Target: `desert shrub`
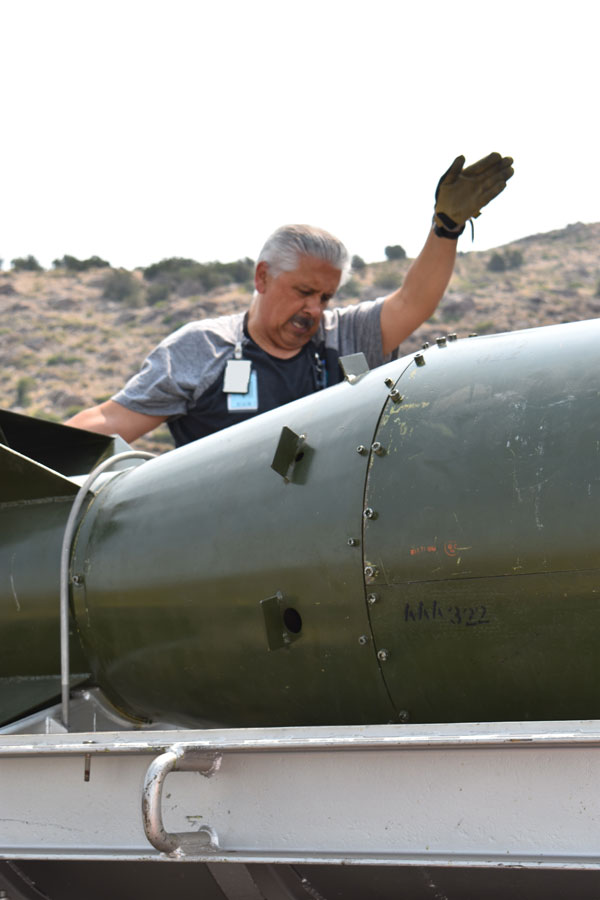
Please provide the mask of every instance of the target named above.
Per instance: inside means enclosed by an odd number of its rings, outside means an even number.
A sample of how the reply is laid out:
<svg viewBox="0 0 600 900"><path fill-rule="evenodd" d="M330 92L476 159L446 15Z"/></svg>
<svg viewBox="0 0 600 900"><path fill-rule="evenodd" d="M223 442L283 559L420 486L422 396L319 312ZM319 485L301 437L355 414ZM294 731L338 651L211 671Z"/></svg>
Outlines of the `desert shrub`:
<svg viewBox="0 0 600 900"><path fill-rule="evenodd" d="M406 253L403 247L399 245L391 245L385 247L385 255L388 260L401 260L406 258Z"/></svg>
<svg viewBox="0 0 600 900"><path fill-rule="evenodd" d="M522 253L518 250L506 250L503 255L495 251L487 262L487 270L494 272L501 272L519 267L523 264L524 260Z"/></svg>
<svg viewBox="0 0 600 900"><path fill-rule="evenodd" d="M31 402L29 394L35 385L34 379L30 377L23 377L18 380L16 388L16 405L22 407L28 406Z"/></svg>
<svg viewBox="0 0 600 900"><path fill-rule="evenodd" d="M170 293L169 285L162 282L158 282L149 285L146 295L146 301L150 306L162 302L168 298Z"/></svg>
<svg viewBox="0 0 600 900"><path fill-rule="evenodd" d="M360 283L355 278L351 278L336 292L336 297L340 299L346 299L359 296L361 289Z"/></svg>
<svg viewBox="0 0 600 900"><path fill-rule="evenodd" d="M11 261L12 268L17 271L32 271L39 272L43 271L43 268L34 256L30 255L26 257L16 258Z"/></svg>
<svg viewBox="0 0 600 900"><path fill-rule="evenodd" d="M518 250L509 250L505 252L506 264L506 268L509 269L519 268L523 264L524 260L522 253Z"/></svg>
<svg viewBox="0 0 600 900"><path fill-rule="evenodd" d="M129 271L121 268L122 269L113 269L104 276L102 284L103 292L102 296L105 299L123 303L129 306L134 306L139 305L142 296L143 290L142 286L136 277Z"/></svg>
<svg viewBox="0 0 600 900"><path fill-rule="evenodd" d="M57 353L49 357L46 361L46 365L50 366L59 365L71 365L81 361L81 358L76 356L69 356L61 353Z"/></svg>
<svg viewBox="0 0 600 900"><path fill-rule="evenodd" d="M595 293L595 297L600 297L600 281L598 281Z"/></svg>
<svg viewBox="0 0 600 900"><path fill-rule="evenodd" d="M80 272L95 268L103 268L110 267L110 263L97 256L92 256L85 260L81 260L71 255L66 254L60 259L53 260L53 268L62 268L68 271L76 272Z"/></svg>
<svg viewBox="0 0 600 900"><path fill-rule="evenodd" d="M402 280L401 276L395 272L387 270L381 270L376 276L374 280L374 286L387 290L392 290L400 287Z"/></svg>
<svg viewBox="0 0 600 900"><path fill-rule="evenodd" d="M358 255L353 255L351 262L351 266L354 271L358 272L363 270L366 268L366 264L363 258Z"/></svg>
<svg viewBox="0 0 600 900"><path fill-rule="evenodd" d="M146 281L162 283L167 286L169 292L174 292L181 296L192 296L199 293L205 293L214 289L234 283L239 284L246 284L252 281L254 270L254 262L248 258L229 263L214 262L202 263L189 259L175 257L165 259L146 268L143 272Z"/></svg>
<svg viewBox="0 0 600 900"><path fill-rule="evenodd" d="M503 256L496 252L490 258L487 264L487 269L492 272L500 272L505 271L506 265L505 260Z"/></svg>

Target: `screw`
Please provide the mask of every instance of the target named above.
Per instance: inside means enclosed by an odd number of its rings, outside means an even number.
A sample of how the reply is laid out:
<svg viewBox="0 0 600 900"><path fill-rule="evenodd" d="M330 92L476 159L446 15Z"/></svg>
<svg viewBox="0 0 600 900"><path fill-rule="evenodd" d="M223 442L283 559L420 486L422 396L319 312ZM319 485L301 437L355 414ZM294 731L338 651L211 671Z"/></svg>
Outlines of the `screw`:
<svg viewBox="0 0 600 900"><path fill-rule="evenodd" d="M376 567L368 565L364 569L364 573L367 578L374 578L378 576L378 571Z"/></svg>
<svg viewBox="0 0 600 900"><path fill-rule="evenodd" d="M475 333L471 333L467 336L470 338L479 336L478 335L478 333L477 333L473 332Z"/></svg>
<svg viewBox="0 0 600 900"><path fill-rule="evenodd" d="M358 546L360 541L354 538L349 538L347 542L349 546Z"/></svg>
<svg viewBox="0 0 600 900"><path fill-rule="evenodd" d="M384 383L388 388L392 388L394 386L394 382L393 379L389 378L386 378Z"/></svg>
<svg viewBox="0 0 600 900"><path fill-rule="evenodd" d="M78 574L74 574L71 580L74 585L79 585L83 584L83 576ZM0 899L1 900L1 896Z"/></svg>
<svg viewBox="0 0 600 900"><path fill-rule="evenodd" d="M378 440L371 445L371 449L376 455L381 456L385 455L386 450Z"/></svg>
<svg viewBox="0 0 600 900"><path fill-rule="evenodd" d="M367 597L367 602L368 600L369 605L373 605L377 602L378 598L378 595L374 593L370 593Z"/></svg>
<svg viewBox="0 0 600 900"><path fill-rule="evenodd" d="M403 723L405 723L409 721L410 720L410 716L409 712L405 710L402 710L398 712L398 720Z"/></svg>
<svg viewBox="0 0 600 900"><path fill-rule="evenodd" d="M359 636L358 641L359 644L363 646L367 644L369 640L368 636L363 634L364 635Z"/></svg>
<svg viewBox="0 0 600 900"><path fill-rule="evenodd" d="M443 337L440 337L436 338L436 344L440 347L446 346L446 337L441 336Z"/></svg>
<svg viewBox="0 0 600 900"><path fill-rule="evenodd" d="M422 353L417 353L414 358L415 363L419 367L424 366L426 363L425 359Z"/></svg>
<svg viewBox="0 0 600 900"><path fill-rule="evenodd" d="M365 509L363 514L366 519L370 519L373 520L377 518L377 513L371 508L369 507Z"/></svg>
<svg viewBox="0 0 600 900"><path fill-rule="evenodd" d="M394 388L390 393L390 399L395 403L399 403L403 400L402 396L398 390Z"/></svg>
<svg viewBox="0 0 600 900"><path fill-rule="evenodd" d="M387 661L389 658L389 651L385 649L382 649L377 652L377 658L381 661Z"/></svg>
<svg viewBox="0 0 600 900"><path fill-rule="evenodd" d="M448 335L447 336L448 341L456 341L457 339L457 335L456 333L452 333Z"/></svg>
<svg viewBox="0 0 600 900"><path fill-rule="evenodd" d="M362 445L357 446L356 451L359 455L364 455L367 453L367 449L364 445L360 444Z"/></svg>

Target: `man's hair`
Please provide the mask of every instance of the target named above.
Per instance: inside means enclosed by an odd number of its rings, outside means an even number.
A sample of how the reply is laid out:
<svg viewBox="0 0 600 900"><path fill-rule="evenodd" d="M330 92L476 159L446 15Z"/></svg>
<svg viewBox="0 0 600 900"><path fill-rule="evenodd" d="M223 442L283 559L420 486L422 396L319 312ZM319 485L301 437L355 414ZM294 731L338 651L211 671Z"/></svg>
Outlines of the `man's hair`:
<svg viewBox="0 0 600 900"><path fill-rule="evenodd" d="M257 264L265 260L275 278L283 272L295 270L298 266L300 257L304 255L315 257L325 261L341 271L340 285L346 281L350 272L350 259L348 251L341 241L323 229L306 225L286 225L280 227L267 239L257 259Z"/></svg>

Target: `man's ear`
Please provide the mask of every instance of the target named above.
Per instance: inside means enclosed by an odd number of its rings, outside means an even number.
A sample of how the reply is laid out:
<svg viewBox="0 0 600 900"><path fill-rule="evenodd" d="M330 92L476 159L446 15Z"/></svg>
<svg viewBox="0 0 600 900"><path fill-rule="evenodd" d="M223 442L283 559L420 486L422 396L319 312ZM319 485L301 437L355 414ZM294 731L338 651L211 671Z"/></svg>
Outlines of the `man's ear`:
<svg viewBox="0 0 600 900"><path fill-rule="evenodd" d="M267 286L269 275L269 267L267 262L263 260L264 261L259 262L256 268L254 281L256 290L261 294L265 292Z"/></svg>

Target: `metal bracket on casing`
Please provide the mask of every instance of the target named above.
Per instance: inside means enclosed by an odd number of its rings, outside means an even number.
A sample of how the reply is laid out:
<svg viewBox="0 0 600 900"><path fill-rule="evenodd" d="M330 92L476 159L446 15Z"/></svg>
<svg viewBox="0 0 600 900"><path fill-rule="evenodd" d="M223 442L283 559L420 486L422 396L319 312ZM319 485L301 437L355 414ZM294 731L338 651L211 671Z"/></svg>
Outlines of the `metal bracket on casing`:
<svg viewBox="0 0 600 900"><path fill-rule="evenodd" d="M299 612L287 602L281 592L277 591L275 595L260 601L261 608L263 612L269 650L273 651L287 646L299 639L302 626L302 621Z"/></svg>
<svg viewBox="0 0 600 900"><path fill-rule="evenodd" d="M286 482L291 481L295 465L303 458L306 438L305 434L298 435L291 429L285 426L282 429L280 437L271 466L271 468L283 477Z"/></svg>
<svg viewBox="0 0 600 900"><path fill-rule="evenodd" d="M364 353L359 352L354 354L350 354L339 358L339 364L345 380L354 385L362 376L369 372L369 367Z"/></svg>

